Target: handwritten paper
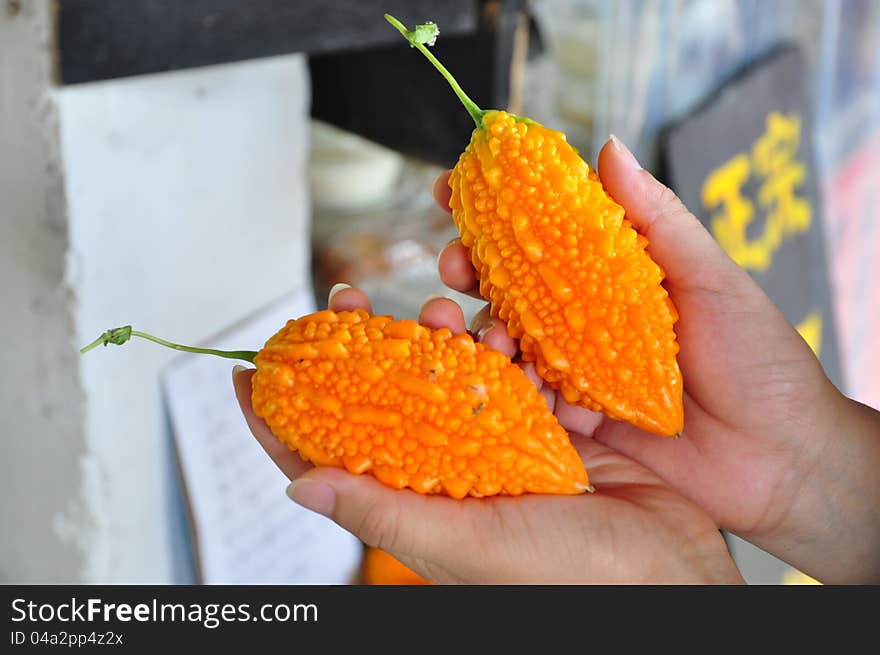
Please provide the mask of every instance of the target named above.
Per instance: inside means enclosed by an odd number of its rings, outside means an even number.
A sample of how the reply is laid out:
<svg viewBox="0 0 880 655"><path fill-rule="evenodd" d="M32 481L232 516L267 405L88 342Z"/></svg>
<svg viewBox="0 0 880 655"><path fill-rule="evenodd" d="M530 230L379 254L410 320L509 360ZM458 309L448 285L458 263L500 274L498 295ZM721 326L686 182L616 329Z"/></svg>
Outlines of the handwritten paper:
<svg viewBox="0 0 880 655"><path fill-rule="evenodd" d="M249 432L234 395L230 376L234 361L203 355L184 355L163 372L162 383L190 510L194 547L203 584L348 584L355 580L362 555L361 541L326 519L298 506L283 494L288 481ZM257 350L288 320L315 311L314 297L310 290L291 293L203 346L212 348L236 350L244 349Z"/></svg>

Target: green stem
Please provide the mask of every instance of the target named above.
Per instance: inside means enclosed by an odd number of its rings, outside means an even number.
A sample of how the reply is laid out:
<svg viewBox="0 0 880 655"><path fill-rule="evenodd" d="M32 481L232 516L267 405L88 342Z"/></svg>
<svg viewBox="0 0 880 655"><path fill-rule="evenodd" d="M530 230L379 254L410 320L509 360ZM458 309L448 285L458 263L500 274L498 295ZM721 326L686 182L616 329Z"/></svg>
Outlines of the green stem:
<svg viewBox="0 0 880 655"><path fill-rule="evenodd" d="M142 338L175 350L201 354L208 354L230 359L244 360L252 363L257 353L256 351L226 351L198 348L172 343L149 334L134 330L129 326L124 326L106 331L91 343L81 349L79 353L84 354L100 345L106 346L111 343L115 345L121 345L125 343L133 336Z"/></svg>
<svg viewBox="0 0 880 655"><path fill-rule="evenodd" d="M475 122L478 128L482 127L482 119L485 111L479 108L465 93L451 74L423 44L427 41L433 41L438 32L436 25L430 23L417 26L415 30L410 31L399 21L389 14L384 14L385 19L401 33L413 47L417 48L434 66L448 82Z"/></svg>

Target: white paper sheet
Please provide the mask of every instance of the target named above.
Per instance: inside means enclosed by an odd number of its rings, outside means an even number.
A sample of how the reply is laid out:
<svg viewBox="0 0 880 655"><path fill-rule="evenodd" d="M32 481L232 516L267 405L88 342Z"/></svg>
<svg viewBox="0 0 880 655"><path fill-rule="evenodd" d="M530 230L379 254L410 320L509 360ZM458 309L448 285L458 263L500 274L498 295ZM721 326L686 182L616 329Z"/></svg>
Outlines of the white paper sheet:
<svg viewBox="0 0 880 655"><path fill-rule="evenodd" d="M284 494L287 481L250 433L233 394L231 376L235 361L204 355L184 355L165 370L162 381L192 517L193 536L202 582L209 584L345 584L353 582L363 553L360 541L325 518L299 507ZM211 348L237 350L259 350L267 339L289 320L316 310L312 291L294 292L202 346Z"/></svg>

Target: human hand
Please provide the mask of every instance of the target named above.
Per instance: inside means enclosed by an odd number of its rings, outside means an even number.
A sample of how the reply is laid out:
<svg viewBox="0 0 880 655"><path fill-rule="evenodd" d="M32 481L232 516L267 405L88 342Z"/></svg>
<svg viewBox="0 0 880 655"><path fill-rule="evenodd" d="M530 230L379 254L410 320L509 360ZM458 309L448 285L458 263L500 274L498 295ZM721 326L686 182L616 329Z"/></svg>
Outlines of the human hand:
<svg viewBox="0 0 880 655"><path fill-rule="evenodd" d="M386 550L424 577L436 583L620 583L671 584L703 583L722 584L743 582L713 521L698 507L675 492L656 475L612 448L574 433L571 440L583 459L598 492L575 496L530 495L459 500L388 488L369 475L355 476L340 468L313 468L280 442L253 412L250 401L253 370L239 370L233 375L236 393L251 431L283 472L294 481L288 492L295 501L334 520L370 545ZM419 322L431 328L449 327L456 334L466 330L459 305L448 299L433 299L423 306ZM333 295L328 305L335 311L370 308L369 301L360 290L348 288Z"/></svg>
<svg viewBox="0 0 880 655"><path fill-rule="evenodd" d="M632 426L565 403L560 394L544 392L565 428L593 435L596 441L648 467L669 485L704 508L718 525L764 548L819 579L837 582L879 573L880 525L876 509L880 494L874 470L880 461L879 424L868 409L844 397L828 380L810 348L746 272L735 264L672 192L643 170L625 147L613 138L600 151L598 173L607 192L625 208L628 220L649 240L648 251L666 272L665 285L681 316L675 328L681 348L678 358L684 381L684 428L681 439L669 440L650 435ZM438 264L443 282L457 290L478 296L477 282L467 249L456 239L441 254ZM476 316L472 329L486 344L513 356L517 346L498 319L491 319L488 308ZM445 174L435 184L434 192L440 205L448 209L450 193Z"/></svg>

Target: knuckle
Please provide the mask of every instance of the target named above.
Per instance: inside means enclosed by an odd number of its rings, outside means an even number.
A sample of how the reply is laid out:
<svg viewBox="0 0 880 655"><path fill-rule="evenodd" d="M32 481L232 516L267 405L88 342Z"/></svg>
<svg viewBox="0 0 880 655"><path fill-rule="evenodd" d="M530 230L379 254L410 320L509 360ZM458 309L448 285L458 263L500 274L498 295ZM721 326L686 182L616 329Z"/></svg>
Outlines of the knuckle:
<svg viewBox="0 0 880 655"><path fill-rule="evenodd" d="M659 212L664 216L687 211L679 198L673 190L667 186L655 180L655 184L651 185L653 197L649 198L653 204L657 207Z"/></svg>
<svg viewBox="0 0 880 655"><path fill-rule="evenodd" d="M373 502L367 506L354 529L355 534L369 546L386 550L395 549L400 539L400 528L397 511L378 502Z"/></svg>
<svg viewBox="0 0 880 655"><path fill-rule="evenodd" d="M645 192L645 199L648 205L652 208L650 224L670 221L682 224L687 223L700 223L687 208L675 192L669 187L660 182L645 172L650 178L650 184L646 185Z"/></svg>

